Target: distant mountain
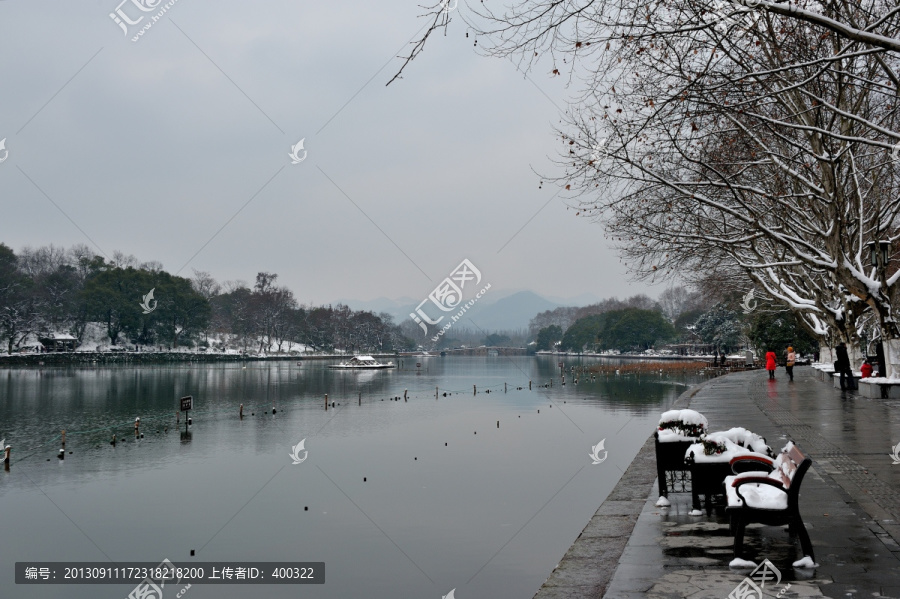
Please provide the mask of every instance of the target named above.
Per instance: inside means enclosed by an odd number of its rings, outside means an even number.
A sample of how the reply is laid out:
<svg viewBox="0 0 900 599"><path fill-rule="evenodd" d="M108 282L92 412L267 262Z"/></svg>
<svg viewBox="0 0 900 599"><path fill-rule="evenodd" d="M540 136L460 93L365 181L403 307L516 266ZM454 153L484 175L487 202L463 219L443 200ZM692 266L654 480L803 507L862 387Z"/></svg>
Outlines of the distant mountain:
<svg viewBox="0 0 900 599"><path fill-rule="evenodd" d="M477 325L486 331L494 331L527 328L530 320L538 313L547 310L551 310L560 306L530 291L520 291L489 304L481 305L477 304L467 313Z"/></svg>
<svg viewBox="0 0 900 599"><path fill-rule="evenodd" d="M602 298L592 293L584 293L577 296L567 298L552 296L545 296L548 300L556 303L561 306L571 306L580 307L598 303L605 298Z"/></svg>

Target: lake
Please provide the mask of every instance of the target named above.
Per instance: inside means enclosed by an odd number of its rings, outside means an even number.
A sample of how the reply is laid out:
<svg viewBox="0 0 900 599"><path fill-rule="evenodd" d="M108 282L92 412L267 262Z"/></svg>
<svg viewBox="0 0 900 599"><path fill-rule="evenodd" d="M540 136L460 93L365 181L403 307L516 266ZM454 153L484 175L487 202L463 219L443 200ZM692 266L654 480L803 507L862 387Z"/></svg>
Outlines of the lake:
<svg viewBox="0 0 900 599"><path fill-rule="evenodd" d="M13 564L18 561L171 562L178 566L217 561L326 562L325 585L260 585L194 584L181 595L187 598L441 598L455 588L455 598L531 599L613 487L654 428L659 416L693 380L659 375L604 376L559 386L557 357L405 357L397 370L340 372L319 361L0 369L0 437L13 447L10 471L0 471L0 598L124 599L136 585L14 585ZM180 396L195 397L189 434L175 420ZM591 447L604 440L608 459L592 465ZM65 460L57 459L61 429L68 431ZM291 449L304 440L302 462L295 465ZM143 439L134 440L134 418L140 417ZM566 365L600 362L569 357ZM166 598L184 589L169 583ZM336 407L324 410L325 393ZM553 388L541 387L555 376Z"/></svg>

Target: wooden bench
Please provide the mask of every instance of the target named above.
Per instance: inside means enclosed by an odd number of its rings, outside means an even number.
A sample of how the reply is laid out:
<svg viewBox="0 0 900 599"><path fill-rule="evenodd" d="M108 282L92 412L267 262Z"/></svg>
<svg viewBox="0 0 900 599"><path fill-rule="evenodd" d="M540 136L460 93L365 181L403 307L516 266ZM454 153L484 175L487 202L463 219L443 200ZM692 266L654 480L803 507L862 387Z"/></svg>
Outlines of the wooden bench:
<svg viewBox="0 0 900 599"><path fill-rule="evenodd" d="M724 481L728 476L754 471L763 476L772 471L774 459L755 453L747 453L735 457L728 462L696 462L692 454L685 457L685 462L691 474L692 508L699 511L702 506L700 496L705 496L705 508L708 516L712 514L714 498L725 496Z"/></svg>
<svg viewBox="0 0 900 599"><path fill-rule="evenodd" d="M727 502L726 512L730 517L732 531L734 535L734 557L741 558L745 528L748 523L758 523L771 526L781 526L787 524L790 536L799 535L803 554L815 561L812 545L799 511L799 495L802 479L813 462L790 442L771 464L771 471L767 474L751 471L727 477L724 482ZM731 464L736 471L741 465ZM741 457L733 461L742 461Z"/></svg>

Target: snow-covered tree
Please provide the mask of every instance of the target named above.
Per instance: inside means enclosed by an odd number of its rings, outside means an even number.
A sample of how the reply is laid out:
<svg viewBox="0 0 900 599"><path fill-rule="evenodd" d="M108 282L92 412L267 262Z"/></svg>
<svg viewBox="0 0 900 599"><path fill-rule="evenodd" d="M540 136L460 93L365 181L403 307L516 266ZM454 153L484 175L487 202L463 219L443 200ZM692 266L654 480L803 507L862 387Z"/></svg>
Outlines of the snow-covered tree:
<svg viewBox="0 0 900 599"><path fill-rule="evenodd" d="M900 240L900 185L897 148L900 137L900 100L897 96L900 8L883 0L863 0L852 3L696 0L655 1L629 0L527 0L494 11L487 2L466 18L486 54L512 58L525 72L549 60L553 75L567 75L572 88L579 87L558 131L561 143L559 184L577 195L580 215L602 219L637 275L652 277L704 270L719 262L738 268L770 297L791 307L814 334L855 344L859 318L869 310L875 315L888 351L889 371L900 373L900 329L893 308L900 271L870 266L868 243L884 240L894 245ZM410 59L422 50L428 35L449 22L443 3L435 6L433 24L412 49Z"/></svg>

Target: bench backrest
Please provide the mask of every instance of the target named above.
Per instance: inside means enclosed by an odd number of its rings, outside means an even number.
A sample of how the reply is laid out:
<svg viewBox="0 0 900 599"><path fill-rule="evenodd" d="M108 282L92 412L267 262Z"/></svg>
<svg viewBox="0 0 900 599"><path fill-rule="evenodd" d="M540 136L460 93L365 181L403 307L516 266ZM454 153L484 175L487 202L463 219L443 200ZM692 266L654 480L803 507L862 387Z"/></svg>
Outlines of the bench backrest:
<svg viewBox="0 0 900 599"><path fill-rule="evenodd" d="M790 450L781 454L782 464L779 473L781 481L788 494L788 498L789 506L796 508L797 506L799 491L804 475L811 465L811 459L805 456L796 446L792 446Z"/></svg>

